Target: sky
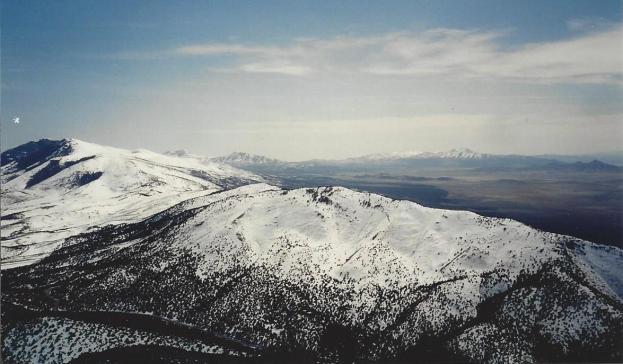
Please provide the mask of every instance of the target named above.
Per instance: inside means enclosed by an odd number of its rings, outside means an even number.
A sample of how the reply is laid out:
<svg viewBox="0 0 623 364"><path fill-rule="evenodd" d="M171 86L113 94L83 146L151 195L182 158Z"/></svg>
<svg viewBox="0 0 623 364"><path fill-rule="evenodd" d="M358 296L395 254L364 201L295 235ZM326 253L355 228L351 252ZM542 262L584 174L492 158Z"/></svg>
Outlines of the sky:
<svg viewBox="0 0 623 364"><path fill-rule="evenodd" d="M0 39L0 140L3 150L39 138L73 138L125 148L142 148L157 151L185 149L193 153L212 156L244 151L292 161L316 158L342 158L374 153L410 151L436 151L461 148L500 154L583 154L623 150L623 2L617 0L483 1L408 0L402 1L202 1L122 0L43 1L1 0Z"/></svg>

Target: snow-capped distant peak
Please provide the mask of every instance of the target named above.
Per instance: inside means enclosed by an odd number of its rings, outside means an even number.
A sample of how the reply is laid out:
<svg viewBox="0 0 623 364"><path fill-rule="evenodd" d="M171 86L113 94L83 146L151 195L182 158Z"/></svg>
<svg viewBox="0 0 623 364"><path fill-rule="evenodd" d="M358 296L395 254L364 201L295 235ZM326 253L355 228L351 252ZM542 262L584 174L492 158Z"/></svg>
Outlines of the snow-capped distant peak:
<svg viewBox="0 0 623 364"><path fill-rule="evenodd" d="M371 161L396 160L405 159L480 159L486 157L486 155L479 153L467 148L460 148L458 149L452 149L448 151L432 152L410 151L401 152L383 153L372 154L357 158L354 158L350 160Z"/></svg>
<svg viewBox="0 0 623 364"><path fill-rule="evenodd" d="M434 157L440 158L455 159L482 159L485 155L474 151L470 149L466 148L460 148L458 149L451 149L450 151L433 153Z"/></svg>
<svg viewBox="0 0 623 364"><path fill-rule="evenodd" d="M212 158L210 159L216 162L230 164L238 165L261 164L278 164L283 162L276 159L271 158L259 155L252 154L244 152L234 152L225 156Z"/></svg>

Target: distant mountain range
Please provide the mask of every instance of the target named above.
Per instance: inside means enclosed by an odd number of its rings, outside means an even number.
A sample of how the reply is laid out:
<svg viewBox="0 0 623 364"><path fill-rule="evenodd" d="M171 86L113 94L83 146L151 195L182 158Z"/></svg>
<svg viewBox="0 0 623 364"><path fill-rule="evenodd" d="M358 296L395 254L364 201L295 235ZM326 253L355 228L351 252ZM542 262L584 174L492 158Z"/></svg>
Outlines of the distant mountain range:
<svg viewBox="0 0 623 364"><path fill-rule="evenodd" d="M567 162L558 160L554 157L482 154L469 149L454 149L446 152L408 152L381 154L372 154L353 158L333 160L312 160L297 162L289 162L258 155L240 152L236 152L226 156L211 158L214 162L223 163L260 173L271 173L286 170L292 170L320 172L324 169L342 169L346 171L363 170L382 167L387 168L417 168L428 169L441 167L494 169L498 170L505 169L527 170L527 169L574 172L623 172L623 167L613 165L596 160Z"/></svg>
<svg viewBox="0 0 623 364"><path fill-rule="evenodd" d="M609 164L597 160L593 160L589 162L579 162L581 161L567 163L561 162L553 162L539 167L539 169L545 170L549 170L585 172L623 172L623 167Z"/></svg>
<svg viewBox="0 0 623 364"><path fill-rule="evenodd" d="M558 161L571 163L578 162L589 162L593 160L601 161L605 163L619 166L623 166L623 150L618 152L598 153L582 155L540 155L539 157L550 159L558 160Z"/></svg>
<svg viewBox="0 0 623 364"><path fill-rule="evenodd" d="M486 218L470 212L442 210L337 186L287 190L264 183L260 176L188 154L162 155L142 150L130 151L73 140L43 141L27 144L2 153L2 354L4 362L104 362L136 348L185 357L184 362L261 362L451 361L466 362L620 361L623 330L623 250L565 236L543 232L509 219ZM238 154L232 160L262 164L262 159ZM490 159L461 153L446 159Z"/></svg>
<svg viewBox="0 0 623 364"><path fill-rule="evenodd" d="M299 162L288 162L259 155L242 152L235 152L225 156L210 158L215 161L229 164L242 165L253 165L257 164L272 165L287 165L294 166L299 165L322 164L322 163L331 164L342 163L340 164L371 162L383 162L404 160L417 159L479 159L488 158L490 155L478 153L468 149L453 149L446 152L401 152L381 154L371 154L359 157L343 159L329 160L317 159Z"/></svg>
<svg viewBox="0 0 623 364"><path fill-rule="evenodd" d="M235 152L225 156L212 158L212 160L216 162L229 164L234 165L270 165L286 164L289 162L284 162L277 159L268 158L268 157L257 155L241 152Z"/></svg>
<svg viewBox="0 0 623 364"><path fill-rule="evenodd" d="M400 152L381 154L369 154L361 157L346 159L350 161L382 161L406 159L480 159L490 157L486 154L482 154L466 148L461 149L454 149L443 152Z"/></svg>

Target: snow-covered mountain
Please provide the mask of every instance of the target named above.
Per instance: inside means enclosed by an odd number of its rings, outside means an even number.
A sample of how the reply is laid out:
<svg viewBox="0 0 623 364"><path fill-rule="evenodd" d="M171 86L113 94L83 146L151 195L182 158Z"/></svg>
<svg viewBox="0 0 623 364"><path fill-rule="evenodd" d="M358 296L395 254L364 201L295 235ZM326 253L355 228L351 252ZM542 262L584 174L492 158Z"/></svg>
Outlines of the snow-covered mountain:
<svg viewBox="0 0 623 364"><path fill-rule="evenodd" d="M67 226L67 236L41 259L29 259L30 265L2 271L3 359L8 362L96 361L127 347L165 347L196 355L234 355L252 360L258 356L277 362L347 362L376 360L485 362L620 361L623 330L623 250L540 231L509 219L486 218L469 212L441 210L339 187L326 187L286 190L260 182L229 189L234 179L244 185L256 177L218 165L204 166L194 158L165 157L142 151L123 151L76 141L62 141L48 148L48 143L2 154L11 204L44 200L34 205L35 215L24 204L16 218L22 229L39 229L37 234L14 232L15 236L2 242L3 248L50 240L41 233L42 226ZM166 201L178 203L159 213L151 206L171 190L177 191ZM74 224L88 219L90 212L98 222L85 228ZM197 168L210 180L195 177ZM47 205L55 214L43 218ZM225 358L209 356L213 363Z"/></svg>
<svg viewBox="0 0 623 364"><path fill-rule="evenodd" d="M377 162L380 161L392 161L406 159L480 159L489 157L489 154L482 154L466 148L461 148L459 149L453 149L448 151L432 152L425 152L413 151L375 154L366 155L361 157L351 158L347 161L358 161L362 162L373 161Z"/></svg>
<svg viewBox="0 0 623 364"><path fill-rule="evenodd" d="M215 162L228 164L237 166L254 165L274 165L288 163L279 160L259 155L251 154L243 152L234 152L226 156L210 158Z"/></svg>
<svg viewBox="0 0 623 364"><path fill-rule="evenodd" d="M103 225L136 222L186 199L250 183L262 181L260 177L227 165L210 162L200 162L191 158L176 158L142 150L132 151L98 145L74 139L56 141L43 139L37 142L32 142L2 153L2 269L33 262L45 256L62 244L65 238Z"/></svg>
<svg viewBox="0 0 623 364"><path fill-rule="evenodd" d="M97 230L68 240L64 247L33 266L11 270L3 274L3 288L15 306L46 314L25 324L18 324L5 334L4 356L19 361L35 354L26 343L28 333L37 332L45 344L69 328L83 333L74 337L63 336L52 348L37 352L38 357L70 360L81 354L80 348L98 346L98 351L122 345L87 333L118 312L173 320L201 332L217 333L259 349L259 354L283 353L325 361L384 360L395 358L494 362L575 361L587 358L600 361L617 360L623 320L623 252L618 248L600 246L568 237L544 233L510 220L484 218L473 213L430 209L410 202L398 201L337 187L289 190L258 184L187 200L142 222ZM85 321L83 312L96 312ZM191 341L184 348L197 347Z"/></svg>

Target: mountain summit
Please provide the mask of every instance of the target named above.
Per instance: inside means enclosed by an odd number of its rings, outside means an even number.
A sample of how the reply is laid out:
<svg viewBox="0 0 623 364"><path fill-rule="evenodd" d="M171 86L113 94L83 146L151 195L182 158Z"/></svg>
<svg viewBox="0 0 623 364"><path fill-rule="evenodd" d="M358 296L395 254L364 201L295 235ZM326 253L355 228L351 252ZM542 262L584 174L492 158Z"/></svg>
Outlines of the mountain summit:
<svg viewBox="0 0 623 364"><path fill-rule="evenodd" d="M192 159L166 156L144 150L127 150L103 146L74 139L54 140L42 139L6 151L1 154L2 194L2 262L3 268L30 263L45 256L63 243L64 239L98 226L138 221L188 198L250 183L262 181L260 177L227 165L212 162L202 163Z"/></svg>

